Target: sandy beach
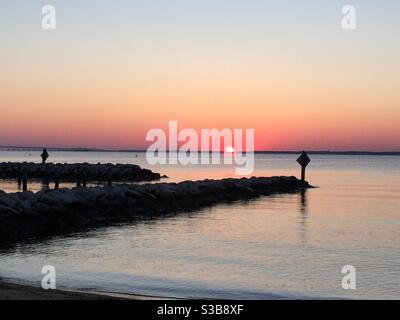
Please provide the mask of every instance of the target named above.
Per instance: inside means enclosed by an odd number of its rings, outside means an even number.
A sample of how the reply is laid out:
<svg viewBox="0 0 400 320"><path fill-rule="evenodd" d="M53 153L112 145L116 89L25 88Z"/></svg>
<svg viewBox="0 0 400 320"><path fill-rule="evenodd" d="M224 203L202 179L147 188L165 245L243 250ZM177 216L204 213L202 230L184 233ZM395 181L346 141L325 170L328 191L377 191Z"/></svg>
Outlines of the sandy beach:
<svg viewBox="0 0 400 320"><path fill-rule="evenodd" d="M42 289L42 288L25 285L16 284L4 282L0 282L0 300L83 300L81 299L90 300L101 300L116 299L109 296L69 291L59 290L47 291Z"/></svg>
<svg viewBox="0 0 400 320"><path fill-rule="evenodd" d="M0 279L0 300L172 300L169 298L156 297L133 294L123 294L107 292L86 292L74 290L45 290L39 287L28 285L18 284L2 281Z"/></svg>

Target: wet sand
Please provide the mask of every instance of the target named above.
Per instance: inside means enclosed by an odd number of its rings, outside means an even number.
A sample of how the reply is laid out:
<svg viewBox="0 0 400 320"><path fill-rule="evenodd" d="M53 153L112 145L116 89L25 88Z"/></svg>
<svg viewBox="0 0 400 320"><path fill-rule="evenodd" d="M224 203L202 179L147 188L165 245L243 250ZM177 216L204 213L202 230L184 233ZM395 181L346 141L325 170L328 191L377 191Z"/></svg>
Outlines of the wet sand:
<svg viewBox="0 0 400 320"><path fill-rule="evenodd" d="M0 300L170 300L165 298L146 296L142 295L110 293L108 292L88 292L68 290L45 290L40 287L12 283L0 281Z"/></svg>

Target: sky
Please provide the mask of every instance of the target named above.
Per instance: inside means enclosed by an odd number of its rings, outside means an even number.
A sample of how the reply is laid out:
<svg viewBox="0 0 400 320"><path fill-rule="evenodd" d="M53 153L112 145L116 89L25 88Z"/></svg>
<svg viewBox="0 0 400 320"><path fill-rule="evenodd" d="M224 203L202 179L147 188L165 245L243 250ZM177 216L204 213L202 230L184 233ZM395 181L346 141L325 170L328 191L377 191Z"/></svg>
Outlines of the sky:
<svg viewBox="0 0 400 320"><path fill-rule="evenodd" d="M169 120L177 120L179 128L255 129L256 150L327 150L400 151L400 2L396 0L200 0L63 0L0 0L0 145L13 146L79 147L123 149L140 149L148 147L145 137L148 130L155 128L167 129ZM42 5L55 5L57 16L55 31L42 30ZM347 4L355 6L357 13L357 29L342 30L342 7Z"/></svg>

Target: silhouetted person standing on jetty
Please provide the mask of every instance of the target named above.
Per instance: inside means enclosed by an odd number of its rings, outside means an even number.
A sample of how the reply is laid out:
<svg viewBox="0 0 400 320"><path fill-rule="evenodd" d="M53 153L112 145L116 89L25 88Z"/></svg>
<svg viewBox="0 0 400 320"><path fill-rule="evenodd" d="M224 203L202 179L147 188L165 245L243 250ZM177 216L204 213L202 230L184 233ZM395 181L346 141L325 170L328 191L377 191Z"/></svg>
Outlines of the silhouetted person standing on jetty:
<svg viewBox="0 0 400 320"><path fill-rule="evenodd" d="M49 156L48 152L46 148L44 148L42 154L41 153L42 163L44 164Z"/></svg>

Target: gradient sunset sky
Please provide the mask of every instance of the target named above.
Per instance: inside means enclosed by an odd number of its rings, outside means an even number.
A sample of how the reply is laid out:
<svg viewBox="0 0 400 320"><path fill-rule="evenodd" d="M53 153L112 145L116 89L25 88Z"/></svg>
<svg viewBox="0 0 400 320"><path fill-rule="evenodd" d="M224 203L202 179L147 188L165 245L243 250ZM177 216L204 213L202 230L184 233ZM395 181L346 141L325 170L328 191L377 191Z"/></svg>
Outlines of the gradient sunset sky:
<svg viewBox="0 0 400 320"><path fill-rule="evenodd" d="M255 128L257 150L359 150L392 151L400 149L400 0L365 0L351 1L321 0L239 0L66 0L62 1L0 0L0 145L21 146L121 148L137 149L146 147L145 135L150 128L166 128L169 120L177 120L180 128ZM341 7L348 3L357 7L357 30L345 32L341 27ZM41 7L48 3L57 8L57 30L44 32L41 27Z"/></svg>

